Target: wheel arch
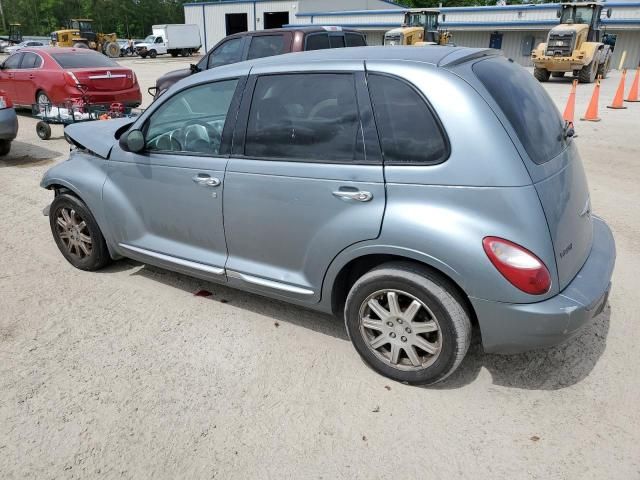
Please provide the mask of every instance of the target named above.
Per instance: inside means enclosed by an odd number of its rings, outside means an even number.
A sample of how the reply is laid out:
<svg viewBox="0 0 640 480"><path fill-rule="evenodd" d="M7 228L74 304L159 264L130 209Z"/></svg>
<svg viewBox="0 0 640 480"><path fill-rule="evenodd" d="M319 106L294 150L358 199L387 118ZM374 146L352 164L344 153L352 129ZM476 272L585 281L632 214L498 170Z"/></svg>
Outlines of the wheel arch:
<svg viewBox="0 0 640 480"><path fill-rule="evenodd" d="M413 263L425 267L442 278L447 283L460 294L471 317L473 323L477 324L476 315L464 285L464 281L460 274L448 265L423 253L401 248L393 247L368 248L364 247L353 252L349 255L344 255L334 260L326 273L323 288L323 299L327 302L331 312L338 317L342 314L347 296L351 288L357 279L367 272L383 264L393 262L404 262Z"/></svg>

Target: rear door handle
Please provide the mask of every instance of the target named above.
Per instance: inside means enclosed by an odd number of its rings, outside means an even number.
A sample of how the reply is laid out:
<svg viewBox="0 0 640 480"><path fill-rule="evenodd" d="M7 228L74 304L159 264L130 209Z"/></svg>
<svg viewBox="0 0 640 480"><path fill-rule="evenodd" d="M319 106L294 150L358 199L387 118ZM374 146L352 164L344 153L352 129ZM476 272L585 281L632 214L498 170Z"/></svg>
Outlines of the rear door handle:
<svg viewBox="0 0 640 480"><path fill-rule="evenodd" d="M362 202L366 202L370 201L373 197L373 193L366 191L347 191L340 190L332 192L335 197Z"/></svg>
<svg viewBox="0 0 640 480"><path fill-rule="evenodd" d="M204 186L213 187L218 187L221 183L220 179L204 174L199 174L192 177L192 180L199 185Z"/></svg>

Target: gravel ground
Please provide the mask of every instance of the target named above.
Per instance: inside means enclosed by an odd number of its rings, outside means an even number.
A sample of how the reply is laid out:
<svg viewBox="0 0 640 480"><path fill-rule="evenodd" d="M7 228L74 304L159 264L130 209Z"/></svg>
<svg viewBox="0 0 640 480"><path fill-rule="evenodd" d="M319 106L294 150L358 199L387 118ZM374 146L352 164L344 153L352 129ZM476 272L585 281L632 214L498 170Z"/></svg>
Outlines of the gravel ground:
<svg viewBox="0 0 640 480"><path fill-rule="evenodd" d="M0 161L0 476L4 479L141 478L456 478L625 479L640 478L640 384L638 376L640 319L635 301L640 267L640 104L619 112L603 108L613 96L620 75L615 72L602 85L600 123L577 122L578 144L588 173L594 211L608 221L614 231L619 253L609 307L571 343L546 351L508 357L483 354L476 340L458 372L435 388L416 388L390 382L365 367L348 341L341 321L310 311L125 260L95 274L74 270L57 251L41 211L52 197L37 185L45 169L64 159L67 149L60 127L54 127L53 139L44 143L35 136L35 121L24 114L20 119L20 133L10 156ZM145 90L159 74L187 64L187 60L123 60L133 67ZM545 85L559 107L563 109L571 82L567 79ZM584 112L593 87L580 85L577 94L577 118ZM200 288L214 292L210 298L193 296Z"/></svg>

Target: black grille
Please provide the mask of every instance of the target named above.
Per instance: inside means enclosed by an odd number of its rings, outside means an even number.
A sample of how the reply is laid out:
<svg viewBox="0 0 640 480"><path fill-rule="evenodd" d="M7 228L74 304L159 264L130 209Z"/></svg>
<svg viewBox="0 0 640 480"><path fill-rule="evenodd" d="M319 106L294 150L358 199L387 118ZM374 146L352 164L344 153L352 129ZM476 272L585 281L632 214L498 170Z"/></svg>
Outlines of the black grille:
<svg viewBox="0 0 640 480"><path fill-rule="evenodd" d="M574 34L570 32L566 33L550 33L547 44L546 56L557 56L568 57L572 55L573 47Z"/></svg>

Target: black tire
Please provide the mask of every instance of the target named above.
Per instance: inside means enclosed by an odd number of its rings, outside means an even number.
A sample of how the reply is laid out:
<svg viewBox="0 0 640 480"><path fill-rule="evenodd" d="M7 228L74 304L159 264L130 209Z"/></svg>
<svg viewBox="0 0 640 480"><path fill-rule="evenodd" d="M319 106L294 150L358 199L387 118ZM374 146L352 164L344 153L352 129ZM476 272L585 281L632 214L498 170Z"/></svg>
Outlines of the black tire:
<svg viewBox="0 0 640 480"><path fill-rule="evenodd" d="M464 358L471 340L471 320L463 299L451 282L424 266L407 262L392 262L378 267L365 274L356 281L348 295L345 308L345 322L348 334L355 348L366 363L379 373L397 381L410 384L433 384L442 380L454 372ZM390 322L383 320L381 324L392 326L388 335L393 338L401 352L394 367L391 360L381 358L388 353L391 358L391 343L379 345L384 351L376 350L368 343L386 335L382 330L379 336L368 337L369 333L361 325L361 315L368 307L368 300L373 296L380 294L383 300L388 290L395 291L398 297L398 302L402 311L401 300L404 296L408 302L412 298L423 305L415 318L422 315L421 319L434 320L438 327L436 332L421 334L433 345L439 345L439 351L430 356L424 351L420 350L426 360L416 366L409 358L407 346L414 345L411 336L418 337L417 326L421 323L402 322L396 318L389 318ZM416 331L407 330L407 338L403 332L407 325L413 326ZM367 319L377 315L371 309L367 314ZM399 345L398 338L407 343ZM429 334L438 336L428 338ZM415 356L416 349L412 346L413 351Z"/></svg>
<svg viewBox="0 0 640 480"><path fill-rule="evenodd" d="M73 48L78 48L87 49L89 48L87 44L82 42L75 42L77 43L73 44Z"/></svg>
<svg viewBox="0 0 640 480"><path fill-rule="evenodd" d="M158 53L154 50L150 50L149 53L150 58L154 59L155 57L156 59L157 54Z"/></svg>
<svg viewBox="0 0 640 480"><path fill-rule="evenodd" d="M178 52L174 50L173 49L170 53L173 58L174 56L174 58L178 56Z"/></svg>
<svg viewBox="0 0 640 480"><path fill-rule="evenodd" d="M537 80L541 82L547 82L549 79L550 73L547 69L535 67L534 70L534 75Z"/></svg>
<svg viewBox="0 0 640 480"><path fill-rule="evenodd" d="M69 263L80 270L91 271L99 270L111 262L110 256L103 236L98 225L90 211L80 199L70 194L65 193L56 196L50 207L49 218L51 231L57 246L62 254ZM63 238L61 238L61 232L65 230L58 222L59 215L64 220L62 212L64 209L75 212L74 219L79 223L84 222L85 226L79 231L91 238L91 246L89 255L77 248L70 248Z"/></svg>
<svg viewBox="0 0 640 480"><path fill-rule="evenodd" d="M139 56L144 59L147 57L147 53L140 53Z"/></svg>
<svg viewBox="0 0 640 480"><path fill-rule="evenodd" d="M191 52L190 49L182 49L181 51L181 55L184 57L186 57L190 56Z"/></svg>
<svg viewBox="0 0 640 480"><path fill-rule="evenodd" d="M584 66L578 73L578 79L580 83L593 83L596 78L598 67L594 58L589 64Z"/></svg>
<svg viewBox="0 0 640 480"><path fill-rule="evenodd" d="M4 156L8 155L11 149L11 141L9 140L0 140L0 156Z"/></svg>
<svg viewBox="0 0 640 480"><path fill-rule="evenodd" d="M39 121L36 125L36 132L39 138L43 140L47 140L50 139L51 135L51 128L49 124L43 121Z"/></svg>
<svg viewBox="0 0 640 480"><path fill-rule="evenodd" d="M551 75L554 78L563 78L565 76L565 72L552 72Z"/></svg>

